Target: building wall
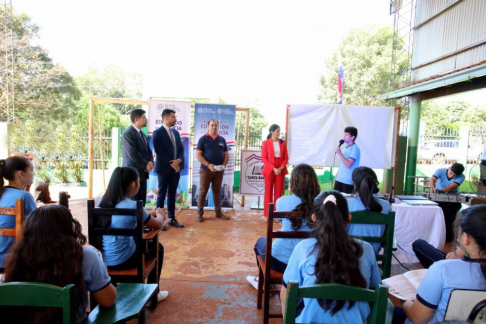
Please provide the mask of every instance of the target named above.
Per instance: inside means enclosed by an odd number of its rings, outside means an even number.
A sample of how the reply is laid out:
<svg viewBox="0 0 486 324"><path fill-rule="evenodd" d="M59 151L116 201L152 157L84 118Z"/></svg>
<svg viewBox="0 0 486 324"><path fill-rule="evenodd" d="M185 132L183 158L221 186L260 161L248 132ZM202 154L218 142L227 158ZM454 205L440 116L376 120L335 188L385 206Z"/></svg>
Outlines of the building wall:
<svg viewBox="0 0 486 324"><path fill-rule="evenodd" d="M486 61L486 0L417 0L416 5L413 39L412 70L411 78L413 83L424 80L453 71L471 66ZM440 12L450 6L450 9Z"/></svg>

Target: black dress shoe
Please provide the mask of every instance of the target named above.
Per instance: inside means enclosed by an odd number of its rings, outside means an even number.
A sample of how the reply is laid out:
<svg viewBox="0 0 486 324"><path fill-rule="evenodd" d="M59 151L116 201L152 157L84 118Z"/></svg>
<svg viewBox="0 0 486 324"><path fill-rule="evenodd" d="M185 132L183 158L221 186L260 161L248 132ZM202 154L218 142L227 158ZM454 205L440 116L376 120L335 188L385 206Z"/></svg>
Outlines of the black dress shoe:
<svg viewBox="0 0 486 324"><path fill-rule="evenodd" d="M180 223L174 218L172 218L168 224L175 227L182 228L184 227L184 225Z"/></svg>

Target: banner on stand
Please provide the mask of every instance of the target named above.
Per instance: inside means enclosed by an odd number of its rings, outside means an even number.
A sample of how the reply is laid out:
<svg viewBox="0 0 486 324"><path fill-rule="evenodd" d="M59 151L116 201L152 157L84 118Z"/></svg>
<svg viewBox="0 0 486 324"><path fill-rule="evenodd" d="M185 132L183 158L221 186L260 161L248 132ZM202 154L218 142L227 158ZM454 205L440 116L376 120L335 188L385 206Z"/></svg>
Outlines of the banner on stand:
<svg viewBox="0 0 486 324"><path fill-rule="evenodd" d="M176 193L176 206L188 206L189 173L190 149L190 121L191 103L185 102L168 101L150 100L148 107L148 136L150 146L154 155L154 160L157 158L153 148L153 132L158 128L162 126L162 119L161 114L164 109L171 109L175 111L177 121L174 127L180 134L184 152L184 167L181 171L181 175ZM147 183L147 201L146 206L155 206L158 193L158 179L155 171L151 171Z"/></svg>
<svg viewBox="0 0 486 324"><path fill-rule="evenodd" d="M196 148L200 137L205 136L208 132L208 121L212 119L218 120L219 130L219 135L225 139L228 147L229 159L228 163L225 169L221 190L221 208L233 208L233 194L234 172L235 150L235 128L236 106L232 105L206 104L195 104L194 128L193 155L192 202L192 206L197 206L197 202L199 190L200 182L199 172L200 168L200 163L196 157ZM211 186L206 197L205 207L214 207L214 203L212 195L212 189Z"/></svg>
<svg viewBox="0 0 486 324"><path fill-rule="evenodd" d="M263 164L261 156L261 150L241 150L240 187L240 195L263 195L265 187L264 182L264 178L261 172L263 168Z"/></svg>

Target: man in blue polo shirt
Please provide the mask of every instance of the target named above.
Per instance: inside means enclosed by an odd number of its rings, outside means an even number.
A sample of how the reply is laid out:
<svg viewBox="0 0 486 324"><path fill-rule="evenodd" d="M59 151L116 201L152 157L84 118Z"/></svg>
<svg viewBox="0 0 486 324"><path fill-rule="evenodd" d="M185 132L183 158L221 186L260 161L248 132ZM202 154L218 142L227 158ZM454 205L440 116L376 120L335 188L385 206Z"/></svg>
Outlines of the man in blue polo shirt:
<svg viewBox="0 0 486 324"><path fill-rule="evenodd" d="M354 188L353 184L352 177L353 170L359 167L360 161L360 150L355 141L358 134L358 129L352 126L345 127L343 140L346 145L345 149L341 151L340 145L336 149L336 153L339 157L341 161L339 166L338 173L335 180L334 185L334 190L346 193L352 193Z"/></svg>
<svg viewBox="0 0 486 324"><path fill-rule="evenodd" d="M229 161L229 155L226 140L218 134L218 121L214 119L208 120L208 133L200 138L196 150L196 157L201 164L199 173L200 177L200 187L198 197L198 208L196 221L203 222L204 204L210 184L212 184L213 199L215 207L215 213L217 218L228 220L229 218L221 212L221 205L220 192L224 174L224 169Z"/></svg>
<svg viewBox="0 0 486 324"><path fill-rule="evenodd" d="M465 168L461 163L454 163L450 168L440 168L435 171L430 181L430 192L433 193L440 191L451 193L458 193L458 187L462 184L465 179L465 177L463 173ZM443 210L446 228L446 242L451 242L454 236L453 231L453 223L456 217L457 212L461 209L461 204L456 202L438 202L439 205Z"/></svg>

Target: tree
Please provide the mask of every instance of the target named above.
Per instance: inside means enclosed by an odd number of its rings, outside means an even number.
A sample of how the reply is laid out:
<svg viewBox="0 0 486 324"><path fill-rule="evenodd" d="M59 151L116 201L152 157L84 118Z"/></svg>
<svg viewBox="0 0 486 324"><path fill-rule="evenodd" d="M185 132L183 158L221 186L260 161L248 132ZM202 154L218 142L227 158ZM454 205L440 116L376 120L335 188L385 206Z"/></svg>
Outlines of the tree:
<svg viewBox="0 0 486 324"><path fill-rule="evenodd" d="M102 128L102 132L106 132L110 131L114 127L125 126L129 125L118 110L113 107L109 104L104 103L100 103L101 112ZM76 124L80 130L89 130L89 102L80 110L76 116ZM98 108L95 104L94 111L94 127L96 131L98 128Z"/></svg>
<svg viewBox="0 0 486 324"><path fill-rule="evenodd" d="M337 93L337 80L338 58L340 52L344 73L343 103L352 105L373 106L381 106L385 103L379 99L380 95L398 87L400 78L407 71L408 62L401 62L397 71L391 72L391 64L394 32L391 26L378 27L374 25L363 29L356 28L343 38L337 49L325 60L326 71L320 81L322 89L318 97L319 102L326 103L336 103ZM386 105L397 105L398 102L389 101ZM394 85L391 80L397 80Z"/></svg>
<svg viewBox="0 0 486 324"><path fill-rule="evenodd" d="M74 105L74 100L79 99L80 93L73 83L73 79L63 67L55 64L49 56L47 51L41 47L32 45L38 37L39 27L32 23L27 14L13 15L10 25L6 27L12 30L14 50L13 54L15 71L14 75L15 111L15 116L25 120L30 119L48 118L54 116L58 119L66 119ZM5 60L6 52L0 51L0 60ZM5 39L0 38L0 48L4 48Z"/></svg>
<svg viewBox="0 0 486 324"><path fill-rule="evenodd" d="M142 97L143 78L140 74L134 73L126 72L115 66L109 66L100 71L91 67L88 72L82 76L75 79L78 86L87 98L91 96L114 98L133 98L137 99ZM139 105L112 104L114 108L124 115L129 113L133 109L142 107Z"/></svg>

